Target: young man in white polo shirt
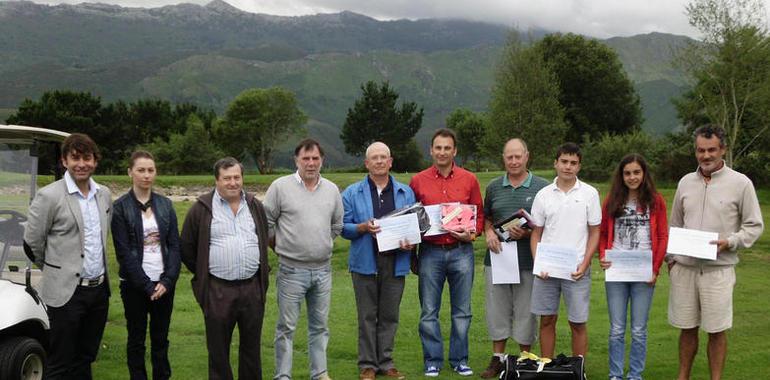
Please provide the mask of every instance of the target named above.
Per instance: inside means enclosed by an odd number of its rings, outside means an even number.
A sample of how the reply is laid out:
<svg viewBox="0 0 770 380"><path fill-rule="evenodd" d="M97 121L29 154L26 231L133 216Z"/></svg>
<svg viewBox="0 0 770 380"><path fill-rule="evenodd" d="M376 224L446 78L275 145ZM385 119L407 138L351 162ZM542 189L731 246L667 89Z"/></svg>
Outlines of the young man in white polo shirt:
<svg viewBox="0 0 770 380"><path fill-rule="evenodd" d="M549 277L547 272L541 272L534 280L531 305L532 313L541 317L540 324L541 356L549 358L553 357L555 345L555 330L558 314L560 297L563 292L568 312L568 319L571 330L573 355L586 355L588 340L586 324L588 317L590 298L590 265L592 256L598 246L601 217L601 209L598 191L593 187L579 180L577 176L580 169L582 156L579 147L573 143L566 143L558 148L554 165L557 176L554 182L538 192L532 205L533 228L531 236L531 249L534 259L537 254L537 246L540 242L578 249L580 253L575 264L576 271L571 274L573 281Z"/></svg>

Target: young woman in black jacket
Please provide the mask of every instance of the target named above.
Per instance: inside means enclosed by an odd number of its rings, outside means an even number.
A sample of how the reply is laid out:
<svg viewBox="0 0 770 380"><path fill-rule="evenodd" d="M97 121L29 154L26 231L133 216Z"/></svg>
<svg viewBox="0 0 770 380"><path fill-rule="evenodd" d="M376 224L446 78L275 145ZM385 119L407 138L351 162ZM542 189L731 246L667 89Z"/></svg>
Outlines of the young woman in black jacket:
<svg viewBox="0 0 770 380"><path fill-rule="evenodd" d="M169 199L152 191L156 175L154 158L149 152L137 151L131 155L128 173L132 181L132 188L113 204L112 233L117 259L119 264L120 288L127 324L127 363L131 380L148 379L145 364L145 340L149 314L151 349L152 380L170 379L171 370L168 358L168 333L173 306L174 288L180 269L180 248L176 214Z"/></svg>

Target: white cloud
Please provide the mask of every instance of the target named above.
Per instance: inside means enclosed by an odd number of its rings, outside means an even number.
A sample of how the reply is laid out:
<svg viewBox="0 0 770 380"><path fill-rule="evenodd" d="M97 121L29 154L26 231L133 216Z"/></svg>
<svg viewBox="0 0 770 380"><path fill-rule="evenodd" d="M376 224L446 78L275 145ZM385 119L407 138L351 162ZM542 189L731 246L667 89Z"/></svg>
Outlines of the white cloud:
<svg viewBox="0 0 770 380"><path fill-rule="evenodd" d="M689 0L475 0L471 1L465 0L225 0L232 5L249 12L279 15L303 15L319 13L330 13L348 10L380 19L459 18L498 23L523 28L540 28L556 31L579 33L602 38L614 36L626 36L654 31L695 36L696 32L689 25L683 9ZM179 3L179 0L102 0L105 2L135 7L152 7ZM43 3L78 3L82 0L34 0ZM191 3L204 4L209 0L186 0ZM762 0L768 8L770 0Z"/></svg>

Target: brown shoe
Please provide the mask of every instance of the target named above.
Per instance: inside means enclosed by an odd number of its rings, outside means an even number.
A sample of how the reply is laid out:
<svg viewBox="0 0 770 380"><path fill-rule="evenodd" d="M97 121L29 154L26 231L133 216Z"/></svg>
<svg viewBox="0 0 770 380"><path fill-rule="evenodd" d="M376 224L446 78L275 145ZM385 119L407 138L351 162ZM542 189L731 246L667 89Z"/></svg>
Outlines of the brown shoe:
<svg viewBox="0 0 770 380"><path fill-rule="evenodd" d="M376 375L376 371L372 368L365 368L361 370L359 377L360 380L375 380Z"/></svg>
<svg viewBox="0 0 770 380"><path fill-rule="evenodd" d="M488 366L480 375L481 378L488 379L493 378L497 378L502 371L504 370L504 366L502 362L498 357L493 355Z"/></svg>
<svg viewBox="0 0 770 380"><path fill-rule="evenodd" d="M395 368L391 368L383 372L383 374L386 377L394 379L401 380L405 379L405 375L400 372Z"/></svg>

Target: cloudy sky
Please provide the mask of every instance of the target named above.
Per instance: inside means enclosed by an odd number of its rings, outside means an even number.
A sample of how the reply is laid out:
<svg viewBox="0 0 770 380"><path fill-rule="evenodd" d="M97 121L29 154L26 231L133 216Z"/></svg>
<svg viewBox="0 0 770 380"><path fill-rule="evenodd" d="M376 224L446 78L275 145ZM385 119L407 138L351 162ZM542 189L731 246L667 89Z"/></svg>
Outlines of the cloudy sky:
<svg viewBox="0 0 770 380"><path fill-rule="evenodd" d="M579 33L602 38L614 36L626 36L656 31L697 37L697 33L689 25L683 9L689 0L472 0L259 0L224 0L232 5L248 12L281 15L303 15L319 13L331 13L347 10L367 15L378 19L461 18L499 23L524 29L535 27L558 31ZM103 2L135 7L154 7L184 2L204 4L210 0L86 0L90 2ZM55 4L60 3L79 3L85 0L33 0L39 3ZM770 0L763 0L767 10Z"/></svg>

